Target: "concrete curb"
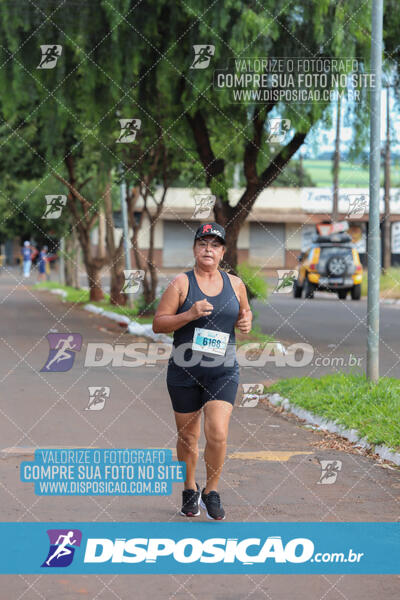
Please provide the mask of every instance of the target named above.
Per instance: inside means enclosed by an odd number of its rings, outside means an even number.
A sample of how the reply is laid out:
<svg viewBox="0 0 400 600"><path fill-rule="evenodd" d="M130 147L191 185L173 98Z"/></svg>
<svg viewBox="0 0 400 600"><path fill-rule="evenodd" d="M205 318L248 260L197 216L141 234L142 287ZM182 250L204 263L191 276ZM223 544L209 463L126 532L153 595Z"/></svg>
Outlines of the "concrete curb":
<svg viewBox="0 0 400 600"><path fill-rule="evenodd" d="M380 299L380 303L383 304L391 305L397 307L399 307L400 305L400 299L390 298L383 298L385 299Z"/></svg>
<svg viewBox="0 0 400 600"><path fill-rule="evenodd" d="M153 341L167 343L172 345L172 338L165 334L153 332L151 324L141 324L134 320L130 320L127 316L118 314L111 311L107 311L90 303L83 306L84 310L97 314L126 325L130 334L140 336L150 337Z"/></svg>
<svg viewBox="0 0 400 600"><path fill-rule="evenodd" d="M400 454L393 449L384 445L376 446L371 445L365 438L361 438L357 430L353 429L349 430L333 421L329 421L302 408L292 403L286 398L282 397L279 393L261 395L260 398L266 399L275 406L281 406L285 411L290 412L318 428L326 430L329 432L338 434L359 446L366 449L371 449L383 459L388 460L400 466Z"/></svg>
<svg viewBox="0 0 400 600"><path fill-rule="evenodd" d="M67 296L67 292L64 292L66 291L61 289L55 288L57 289L49 289L50 293L61 296L63 299Z"/></svg>
<svg viewBox="0 0 400 600"><path fill-rule="evenodd" d="M154 333L150 324L141 324L138 322L131 319L125 315L105 310L102 308L89 303L83 306L83 309L94 314L103 316L123 325L126 325L130 334L138 336L145 336L157 342L167 343L172 345L172 338L166 334L158 333ZM64 290L57 288L51 289L41 288L45 291L50 291L50 293L61 296L64 300L68 293Z"/></svg>

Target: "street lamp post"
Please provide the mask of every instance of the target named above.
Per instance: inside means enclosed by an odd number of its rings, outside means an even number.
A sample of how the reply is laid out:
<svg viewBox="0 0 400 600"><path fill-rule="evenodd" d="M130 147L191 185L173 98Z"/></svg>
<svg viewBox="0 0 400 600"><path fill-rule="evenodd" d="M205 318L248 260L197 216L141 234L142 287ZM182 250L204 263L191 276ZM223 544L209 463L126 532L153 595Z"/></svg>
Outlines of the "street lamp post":
<svg viewBox="0 0 400 600"><path fill-rule="evenodd" d="M379 298L381 265L380 230L380 172L381 96L382 60L382 38L383 0L373 0L372 9L371 56L371 71L375 78L375 86L371 89L370 155L370 177L369 188L370 194L369 217L368 246L368 288L367 311L367 377L375 383L379 378Z"/></svg>

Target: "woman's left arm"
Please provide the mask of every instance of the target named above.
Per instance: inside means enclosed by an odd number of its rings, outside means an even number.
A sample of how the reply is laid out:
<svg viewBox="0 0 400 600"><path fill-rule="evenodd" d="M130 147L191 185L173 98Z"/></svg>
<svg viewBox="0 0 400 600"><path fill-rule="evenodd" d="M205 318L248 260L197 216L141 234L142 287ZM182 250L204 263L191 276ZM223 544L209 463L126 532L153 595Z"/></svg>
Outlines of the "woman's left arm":
<svg viewBox="0 0 400 600"><path fill-rule="evenodd" d="M248 301L247 292L246 288L242 280L238 280L240 281L238 292L239 292L240 304L238 320L235 324L236 328L237 326L242 333L248 333L251 331L253 315Z"/></svg>

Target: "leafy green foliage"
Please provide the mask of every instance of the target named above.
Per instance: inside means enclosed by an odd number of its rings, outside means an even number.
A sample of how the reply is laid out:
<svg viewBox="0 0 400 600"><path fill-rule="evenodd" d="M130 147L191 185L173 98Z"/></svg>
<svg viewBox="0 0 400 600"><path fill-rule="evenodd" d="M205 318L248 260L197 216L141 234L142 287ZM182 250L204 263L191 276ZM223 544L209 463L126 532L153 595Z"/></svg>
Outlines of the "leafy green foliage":
<svg viewBox="0 0 400 600"><path fill-rule="evenodd" d="M268 295L268 285L264 278L260 274L260 268L252 266L248 262L243 262L237 265L237 271L238 275L242 280L246 286L250 300L251 299L265 300Z"/></svg>

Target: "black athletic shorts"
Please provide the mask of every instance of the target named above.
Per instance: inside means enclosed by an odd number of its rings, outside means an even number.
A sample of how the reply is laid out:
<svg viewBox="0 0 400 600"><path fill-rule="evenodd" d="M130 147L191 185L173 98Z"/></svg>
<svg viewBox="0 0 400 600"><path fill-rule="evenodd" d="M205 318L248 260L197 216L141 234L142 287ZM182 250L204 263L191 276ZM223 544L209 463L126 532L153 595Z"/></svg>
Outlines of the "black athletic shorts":
<svg viewBox="0 0 400 600"><path fill-rule="evenodd" d="M167 384L168 391L170 395L174 411L181 413L188 413L200 410L208 400L224 400L234 405L239 381L238 377L230 374L200 382L193 381L189 386L182 386Z"/></svg>

